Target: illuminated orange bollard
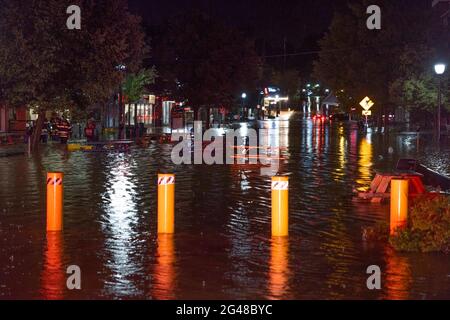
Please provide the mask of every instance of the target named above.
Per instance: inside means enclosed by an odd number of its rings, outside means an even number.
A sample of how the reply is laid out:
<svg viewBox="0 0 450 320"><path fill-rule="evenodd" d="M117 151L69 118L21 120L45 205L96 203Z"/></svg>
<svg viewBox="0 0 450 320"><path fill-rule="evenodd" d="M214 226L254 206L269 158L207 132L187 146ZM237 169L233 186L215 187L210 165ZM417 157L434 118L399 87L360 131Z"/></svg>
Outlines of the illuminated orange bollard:
<svg viewBox="0 0 450 320"><path fill-rule="evenodd" d="M61 231L63 228L63 173L59 172L54 172L52 173L47 173L47 231Z"/></svg>
<svg viewBox="0 0 450 320"><path fill-rule="evenodd" d="M163 234L169 234L174 233L174 206L175 178L174 174L158 174L158 205L157 203L158 211L158 233Z"/></svg>
<svg viewBox="0 0 450 320"><path fill-rule="evenodd" d="M404 228L407 226L408 210L408 199L409 185L409 181L405 179L391 179L391 191L390 214L390 234L393 235L398 228Z"/></svg>
<svg viewBox="0 0 450 320"><path fill-rule="evenodd" d="M288 192L289 184L288 177L274 176L276 177L272 177L272 236L288 236L288 224L289 226L288 215L289 208L288 199Z"/></svg>

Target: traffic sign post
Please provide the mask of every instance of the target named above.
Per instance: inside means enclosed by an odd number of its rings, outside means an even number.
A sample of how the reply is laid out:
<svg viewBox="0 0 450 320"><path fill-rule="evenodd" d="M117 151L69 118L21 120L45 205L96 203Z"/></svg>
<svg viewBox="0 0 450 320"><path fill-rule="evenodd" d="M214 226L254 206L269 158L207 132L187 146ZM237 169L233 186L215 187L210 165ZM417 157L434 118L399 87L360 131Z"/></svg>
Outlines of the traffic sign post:
<svg viewBox="0 0 450 320"><path fill-rule="evenodd" d="M362 111L362 115L365 116L365 120L366 120L365 126L368 127L368 116L372 116L372 112L370 110L374 105L375 104L369 97L365 97L360 103L361 107L365 110Z"/></svg>

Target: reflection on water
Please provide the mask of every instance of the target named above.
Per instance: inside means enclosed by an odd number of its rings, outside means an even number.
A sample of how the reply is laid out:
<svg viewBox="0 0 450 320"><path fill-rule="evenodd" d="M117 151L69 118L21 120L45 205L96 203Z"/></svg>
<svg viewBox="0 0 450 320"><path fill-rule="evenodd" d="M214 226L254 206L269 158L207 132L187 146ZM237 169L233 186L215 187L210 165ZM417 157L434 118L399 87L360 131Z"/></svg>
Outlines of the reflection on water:
<svg viewBox="0 0 450 320"><path fill-rule="evenodd" d="M289 277L290 273L289 264L289 241L287 237L273 237L271 243L271 249L269 275L269 299L289 299L288 293L290 292L289 285Z"/></svg>
<svg viewBox="0 0 450 320"><path fill-rule="evenodd" d="M113 292L117 294L121 292L128 293L134 293L137 289L131 278L139 268L134 262L132 255L134 252L134 242L138 236L135 228L138 221L135 199L136 191L136 186L131 172L136 160L127 158L122 154L110 154L110 163L106 175L106 180L108 184L105 192L102 197L104 205L104 213L101 219L106 241L105 246L109 258L106 263L106 267L110 270L110 279L104 283L106 292Z"/></svg>
<svg viewBox="0 0 450 320"><path fill-rule="evenodd" d="M387 248L385 257L386 261L385 284L387 290L385 299L396 300L405 300L410 298L409 292L412 280L411 267L410 262L407 256L402 255L396 252L390 248Z"/></svg>
<svg viewBox="0 0 450 320"><path fill-rule="evenodd" d="M44 266L41 277L42 285L41 291L44 299L54 300L63 299L64 297L64 290L66 285L65 272L63 265L63 237L61 232L48 232L46 238L46 245L44 253Z"/></svg>
<svg viewBox="0 0 450 320"><path fill-rule="evenodd" d="M152 292L152 296L156 299L163 300L175 299L175 262L176 258L175 256L174 237L170 234L160 234L158 237L158 245L156 255L156 263L154 267Z"/></svg>
<svg viewBox="0 0 450 320"><path fill-rule="evenodd" d="M450 258L440 255L402 255L389 251L384 243L362 243L361 229L389 219L388 206L352 202L353 190L368 186L376 170L392 169L399 157L418 157L426 166L450 175L450 147L439 150L423 142L418 150L410 137L358 132L357 126L316 122L306 120L289 122L267 121L264 126L270 131L263 141L281 152L279 172L290 177L290 240L270 240L270 177L260 175L260 166L241 165L175 166L170 161L171 146L167 144L153 144L147 149L135 149L126 154L86 153L68 153L58 144L43 146L40 154L32 157L0 158L0 298L75 298L220 299L311 299L450 298ZM51 170L60 170L65 172L65 228L60 238L45 235L45 174ZM172 237L157 237L156 232L156 175L162 171L176 173L176 234ZM82 272L82 290L67 292L65 268L70 264L80 265ZM366 269L373 264L379 265L384 273L382 290L378 292L368 291Z"/></svg>
<svg viewBox="0 0 450 320"><path fill-rule="evenodd" d="M372 172L371 170L373 165L372 160L373 155L372 148L371 134L367 132L367 135L361 139L359 151L359 178L357 181L358 185L362 186L366 186L371 183L372 177ZM357 190L360 191L364 191L364 187Z"/></svg>

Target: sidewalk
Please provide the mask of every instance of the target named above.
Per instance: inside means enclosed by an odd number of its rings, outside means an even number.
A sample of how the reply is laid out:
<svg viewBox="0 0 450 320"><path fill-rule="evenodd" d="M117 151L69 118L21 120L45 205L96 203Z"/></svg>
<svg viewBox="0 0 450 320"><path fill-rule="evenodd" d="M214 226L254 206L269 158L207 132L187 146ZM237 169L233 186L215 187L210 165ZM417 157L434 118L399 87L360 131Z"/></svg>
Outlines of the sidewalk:
<svg viewBox="0 0 450 320"><path fill-rule="evenodd" d="M0 158L2 157L6 157L18 155L24 155L26 152L26 145L22 144L18 145L16 145L6 146L4 145L0 146Z"/></svg>

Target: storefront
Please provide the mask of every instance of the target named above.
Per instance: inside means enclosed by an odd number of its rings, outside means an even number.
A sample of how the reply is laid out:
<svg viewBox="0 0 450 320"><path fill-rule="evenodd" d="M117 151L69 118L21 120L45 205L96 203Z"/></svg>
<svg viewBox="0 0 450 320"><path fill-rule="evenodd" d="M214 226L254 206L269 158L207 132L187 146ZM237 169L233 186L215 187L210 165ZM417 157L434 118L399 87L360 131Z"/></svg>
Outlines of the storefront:
<svg viewBox="0 0 450 320"><path fill-rule="evenodd" d="M125 104L125 122L128 127L135 127L136 125L142 128L147 128L151 127L154 123L155 115L155 107L156 97L153 95L148 95L143 97L140 101L134 104Z"/></svg>
<svg viewBox="0 0 450 320"><path fill-rule="evenodd" d="M146 128L153 124L153 113L154 107L152 104L144 103L138 103L136 104L125 104L125 114L126 124L129 126L134 126L137 122L138 126L143 124Z"/></svg>
<svg viewBox="0 0 450 320"><path fill-rule="evenodd" d="M288 106L289 96L283 96L280 89L275 87L267 87L261 92L262 98L262 108L265 118L286 118L288 119L292 113Z"/></svg>

